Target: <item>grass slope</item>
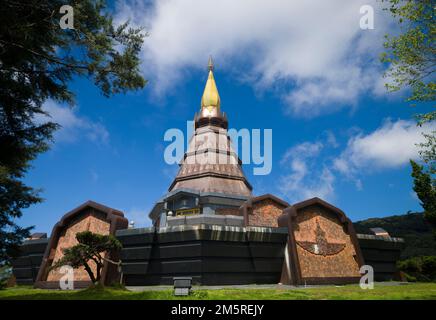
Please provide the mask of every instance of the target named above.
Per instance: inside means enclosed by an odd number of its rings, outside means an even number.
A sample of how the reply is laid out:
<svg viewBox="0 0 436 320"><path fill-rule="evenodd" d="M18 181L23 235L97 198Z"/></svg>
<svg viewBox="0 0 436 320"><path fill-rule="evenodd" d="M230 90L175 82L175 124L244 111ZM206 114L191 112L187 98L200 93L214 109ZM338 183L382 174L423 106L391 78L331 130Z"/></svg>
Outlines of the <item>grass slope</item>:
<svg viewBox="0 0 436 320"><path fill-rule="evenodd" d="M423 299L436 300L436 283L417 283L419 284L397 285L381 285L375 284L374 290L363 290L357 285L350 285L339 287L323 287L300 289L227 289L211 290L199 289L195 290L193 294L186 298L174 297L172 290L168 290L135 292L119 289L105 288L95 288L73 291L67 291L35 289L28 287L17 287L0 290L0 300L18 299L23 300L134 300L171 300L175 299L210 300L303 300L319 299L340 300L394 300L415 299L419 300Z"/></svg>

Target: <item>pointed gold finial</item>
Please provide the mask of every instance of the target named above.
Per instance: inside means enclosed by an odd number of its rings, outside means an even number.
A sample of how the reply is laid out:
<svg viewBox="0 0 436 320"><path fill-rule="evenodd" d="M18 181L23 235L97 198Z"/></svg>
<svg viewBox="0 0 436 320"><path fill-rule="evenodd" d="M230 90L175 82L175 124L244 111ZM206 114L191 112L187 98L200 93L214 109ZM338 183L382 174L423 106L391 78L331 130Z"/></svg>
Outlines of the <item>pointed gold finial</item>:
<svg viewBox="0 0 436 320"><path fill-rule="evenodd" d="M220 103L220 99L218 91L213 74L214 66L213 62L212 57L209 57L208 67L209 71L208 78L205 87L203 95L201 101L201 109L207 109L207 113L212 115L219 114Z"/></svg>

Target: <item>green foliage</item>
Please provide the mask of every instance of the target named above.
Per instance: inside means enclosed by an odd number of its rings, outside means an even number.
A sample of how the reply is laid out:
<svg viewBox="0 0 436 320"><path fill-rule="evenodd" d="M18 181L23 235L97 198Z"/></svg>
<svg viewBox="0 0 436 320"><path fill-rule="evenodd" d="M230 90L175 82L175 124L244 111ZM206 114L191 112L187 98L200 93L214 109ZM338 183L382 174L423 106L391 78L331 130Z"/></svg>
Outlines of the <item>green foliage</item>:
<svg viewBox="0 0 436 320"><path fill-rule="evenodd" d="M419 154L422 159L428 166L428 173L433 176L436 175L436 138L435 131L430 132L432 133L423 133L424 139L425 137L425 142L418 144L420 148ZM435 184L435 179L433 179L433 184Z"/></svg>
<svg viewBox="0 0 436 320"><path fill-rule="evenodd" d="M436 49L434 45L436 32L436 26L434 23L434 4L432 0L381 0L388 3L387 9L398 22L401 31L399 35L395 36L390 36L386 35L386 41L384 44L386 51L381 57L382 62L389 63L389 68L385 76L391 77L392 81L386 85L389 90L396 91L405 88L412 88L412 93L408 100L411 101L435 101L436 86L433 75L436 67L435 59L436 53ZM433 112L424 116L423 120L430 121L435 119L436 113Z"/></svg>
<svg viewBox="0 0 436 320"><path fill-rule="evenodd" d="M57 261L51 266L51 270L59 268L65 265L69 265L75 268L84 267L93 283L103 285L100 283L101 275L101 271L105 261L116 264L118 264L105 257L105 255L109 255L115 251L119 251L122 247L121 243L112 235L104 235L93 233L89 231L76 233L76 238L78 242L75 246L64 249L63 253L64 253L63 257ZM96 273L94 274L90 265L90 261L94 261L96 268Z"/></svg>
<svg viewBox="0 0 436 320"><path fill-rule="evenodd" d="M436 256L423 256L421 257L415 257L400 261L397 264L398 269L406 273L408 281L436 281Z"/></svg>
<svg viewBox="0 0 436 320"><path fill-rule="evenodd" d="M6 265L2 267L0 267L0 290L6 288L8 280L9 280L12 275L12 269L10 266Z"/></svg>
<svg viewBox="0 0 436 320"><path fill-rule="evenodd" d="M385 85L389 91L397 91L401 89L411 89L411 94L407 100L413 103L422 102L434 102L436 95L435 71L436 67L436 49L435 45L436 25L434 21L434 1L430 0L381 0L389 5L384 9L389 11L397 21L401 32L396 36L386 35L384 46L386 50L381 56L381 61L389 65L388 69L385 74L391 81ZM424 134L426 142L419 144L421 156L428 168L428 172L433 175L436 173L436 131ZM417 114L418 126L436 120L436 110L425 113ZM433 103L432 108L436 107Z"/></svg>
<svg viewBox="0 0 436 320"><path fill-rule="evenodd" d="M146 83L139 71L139 54L143 40L146 35L141 29L130 28L127 23L114 27L112 18L105 8L105 0L75 0L71 1L59 0L6 0L1 2L0 11L0 181L0 265L9 259L15 252L22 239L29 235L30 228L21 228L13 222L22 215L22 210L33 204L43 201L38 190L28 186L22 181L30 166L31 161L48 149L53 133L59 126L52 122L40 123L41 116L47 115L41 107L48 98L63 103L74 104L74 96L69 87L71 79L83 77L93 82L105 96L142 88ZM59 11L60 7L67 4L74 8L74 30L64 30L60 28L59 22L62 15Z"/></svg>
<svg viewBox="0 0 436 320"><path fill-rule="evenodd" d="M436 239L433 237L431 225L424 219L424 215L421 213L407 213L409 214L392 216L381 218L373 218L353 223L357 233L371 233L370 228L380 227L389 232L391 236L404 238L405 242L405 247L401 254L401 259L406 259L417 256L436 255Z"/></svg>
<svg viewBox="0 0 436 320"><path fill-rule="evenodd" d="M429 173L424 172L423 166L419 165L411 159L412 171L412 176L414 180L414 186L413 188L421 202L421 206L423 207L424 211L424 216L427 221L432 225L435 232L435 238L436 236L436 185L435 180L432 179Z"/></svg>

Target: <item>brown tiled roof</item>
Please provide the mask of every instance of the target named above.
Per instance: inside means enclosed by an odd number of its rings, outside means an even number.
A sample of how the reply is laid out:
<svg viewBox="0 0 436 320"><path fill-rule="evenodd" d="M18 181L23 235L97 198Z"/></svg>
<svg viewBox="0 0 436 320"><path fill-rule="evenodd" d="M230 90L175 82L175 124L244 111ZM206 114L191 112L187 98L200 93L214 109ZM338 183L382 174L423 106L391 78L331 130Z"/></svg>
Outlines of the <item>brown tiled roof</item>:
<svg viewBox="0 0 436 320"><path fill-rule="evenodd" d="M180 165L179 171L168 191L172 191L183 188L196 190L202 192L212 192L250 196L252 188L248 182L242 170L239 159L234 151L226 129L211 125L196 128L195 133L190 141L188 149Z"/></svg>

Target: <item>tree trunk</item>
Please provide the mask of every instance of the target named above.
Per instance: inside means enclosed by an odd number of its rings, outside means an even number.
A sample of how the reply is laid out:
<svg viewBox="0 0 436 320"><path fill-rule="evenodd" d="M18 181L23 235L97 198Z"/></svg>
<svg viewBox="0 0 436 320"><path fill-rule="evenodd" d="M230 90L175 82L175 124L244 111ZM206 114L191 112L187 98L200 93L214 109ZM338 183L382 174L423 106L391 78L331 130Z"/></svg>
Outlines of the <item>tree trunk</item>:
<svg viewBox="0 0 436 320"><path fill-rule="evenodd" d="M99 263L97 263L96 266L96 282L100 283L101 275L101 271L102 265Z"/></svg>
<svg viewBox="0 0 436 320"><path fill-rule="evenodd" d="M87 272L90 278L94 285L97 281L96 278L95 278L93 273L91 269L88 264L88 263L85 262L84 265L85 269Z"/></svg>

